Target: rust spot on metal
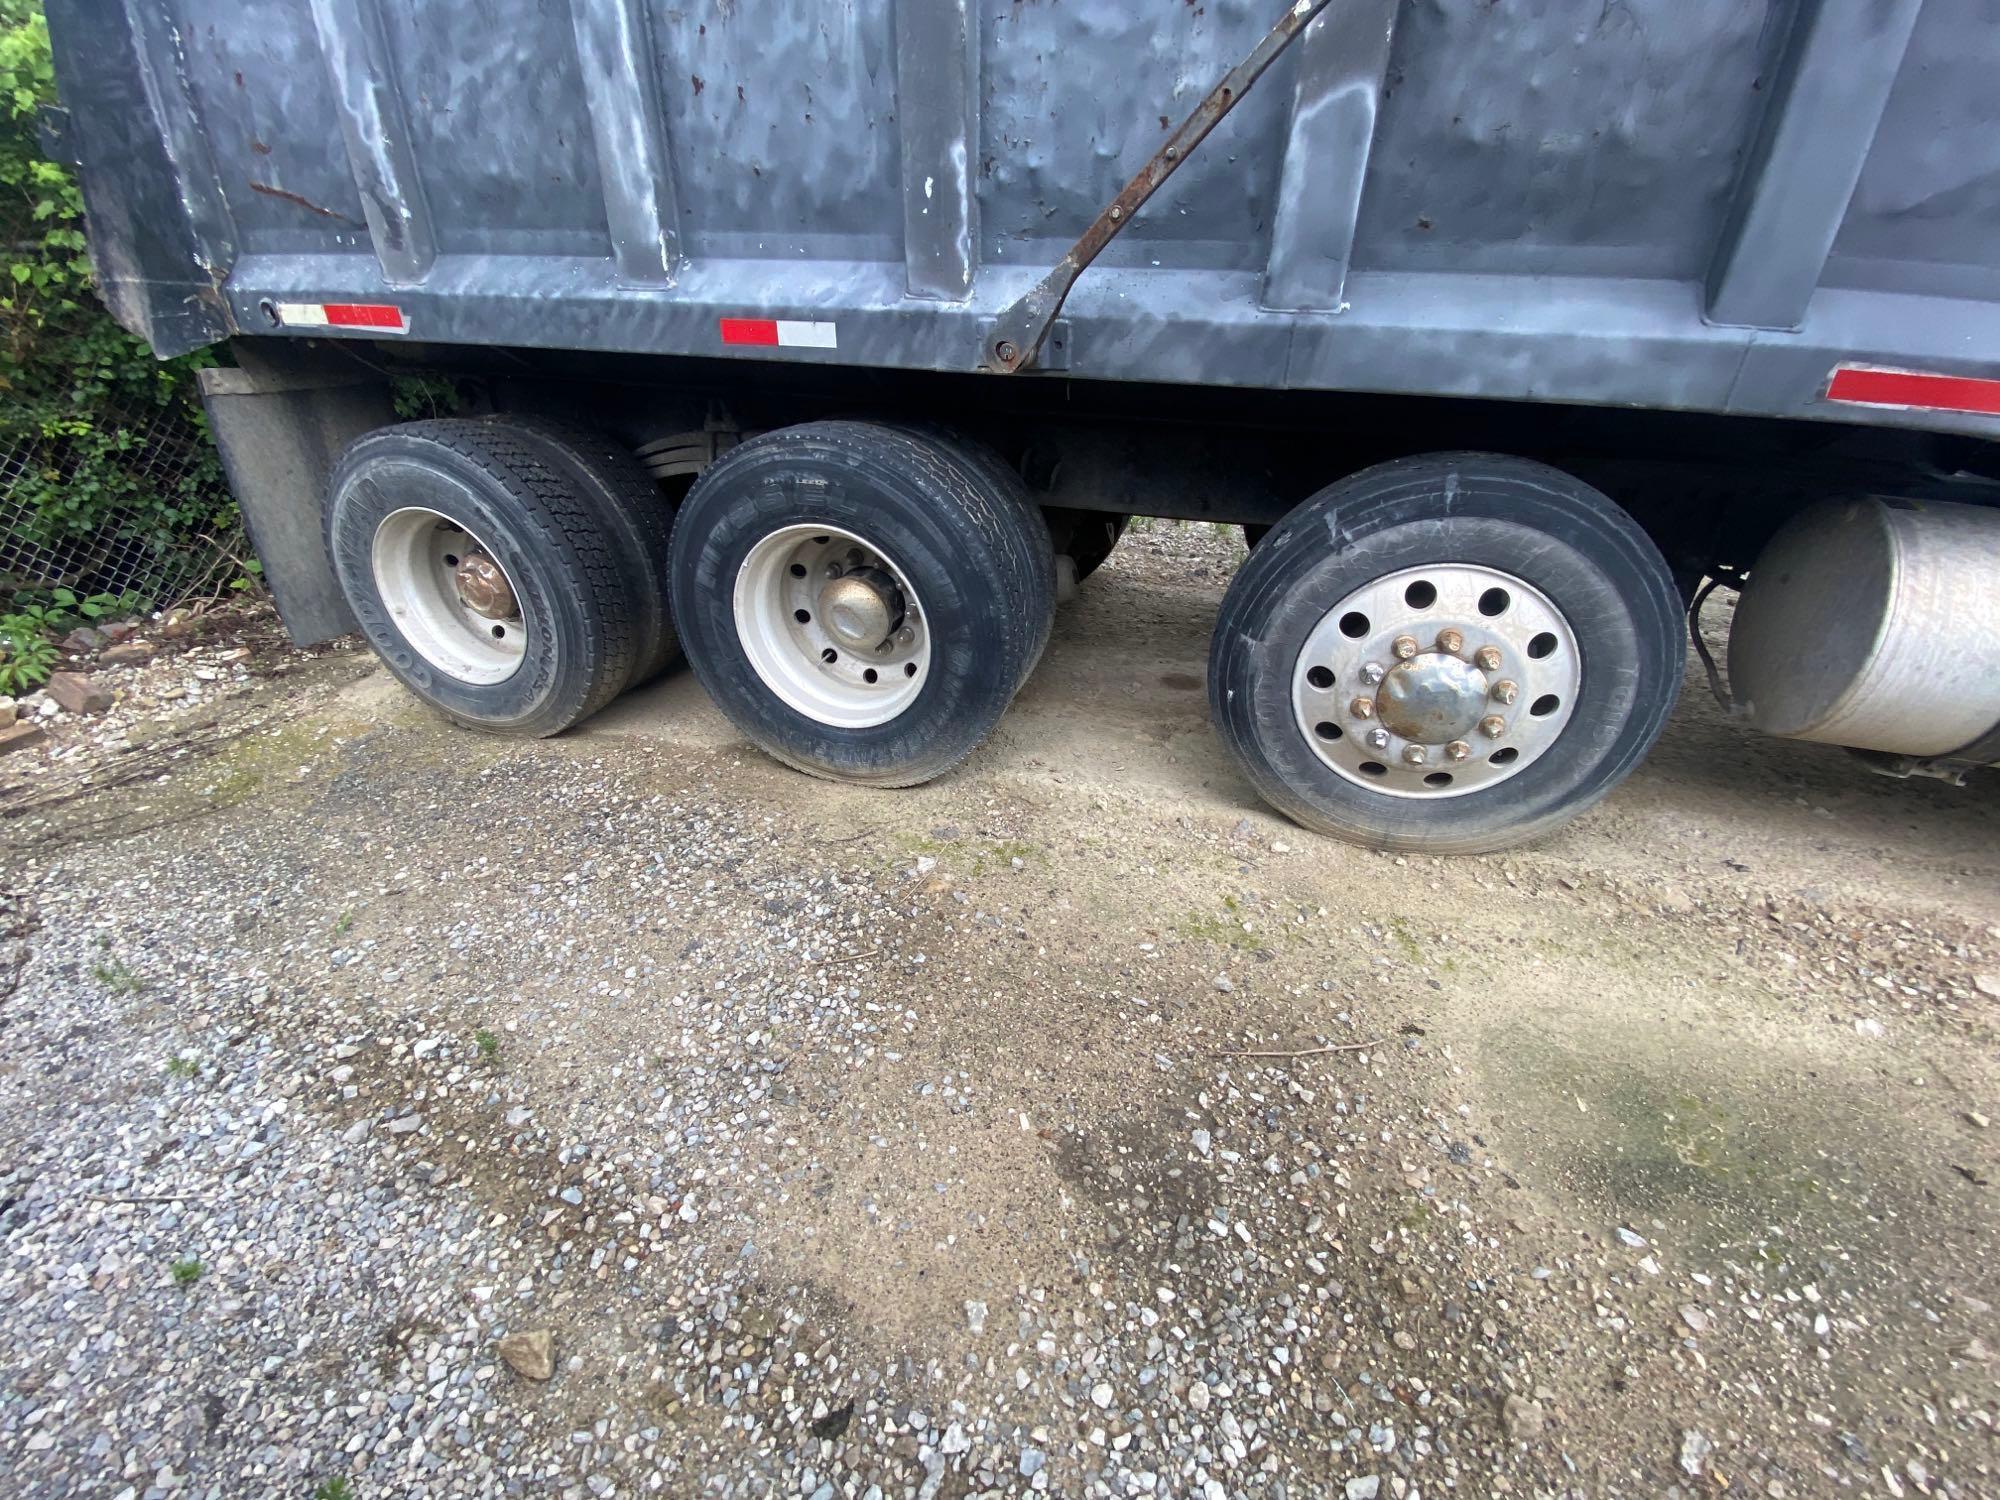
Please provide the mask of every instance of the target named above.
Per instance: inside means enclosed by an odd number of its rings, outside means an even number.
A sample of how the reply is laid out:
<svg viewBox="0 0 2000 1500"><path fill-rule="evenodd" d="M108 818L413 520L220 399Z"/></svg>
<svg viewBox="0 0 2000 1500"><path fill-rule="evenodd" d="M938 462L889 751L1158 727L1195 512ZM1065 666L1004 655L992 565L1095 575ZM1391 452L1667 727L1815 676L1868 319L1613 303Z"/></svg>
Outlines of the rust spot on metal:
<svg viewBox="0 0 2000 1500"><path fill-rule="evenodd" d="M690 75L693 91L697 96L701 94L705 87L705 81L698 75Z"/></svg>
<svg viewBox="0 0 2000 1500"><path fill-rule="evenodd" d="M459 564L455 573L455 583L460 597L468 607L481 616L497 620L509 619L520 613L516 597L504 571L490 558L482 553L467 555Z"/></svg>
<svg viewBox="0 0 2000 1500"><path fill-rule="evenodd" d="M340 212L318 204L295 192L251 179L247 184L254 192L288 202L319 215L358 227L358 221Z"/></svg>
<svg viewBox="0 0 2000 1500"><path fill-rule="evenodd" d="M252 149L256 154L268 156L272 151L271 145L253 137L250 143Z"/></svg>

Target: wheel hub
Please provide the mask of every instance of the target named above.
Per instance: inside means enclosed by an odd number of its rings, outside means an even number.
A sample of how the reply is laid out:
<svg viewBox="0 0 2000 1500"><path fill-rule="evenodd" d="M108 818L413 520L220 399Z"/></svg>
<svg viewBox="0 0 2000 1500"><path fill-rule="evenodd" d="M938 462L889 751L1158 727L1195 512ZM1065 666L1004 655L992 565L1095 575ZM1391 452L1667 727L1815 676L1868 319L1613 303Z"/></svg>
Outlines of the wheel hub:
<svg viewBox="0 0 2000 1500"><path fill-rule="evenodd" d="M1484 714L1490 689L1485 674L1463 659L1434 650L1399 663L1387 672L1376 694L1375 718L1389 733L1404 740L1425 745L1455 740L1470 732Z"/></svg>
<svg viewBox="0 0 2000 1500"><path fill-rule="evenodd" d="M1293 669L1293 701L1297 728L1318 759L1339 776L1387 796L1426 798L1459 797L1515 776L1550 750L1568 722L1582 690L1583 664L1575 635L1552 601L1518 576L1474 563L1442 563L1397 571L1355 588L1331 607L1307 634Z"/></svg>
<svg viewBox="0 0 2000 1500"><path fill-rule="evenodd" d="M904 612L904 600L892 577L880 568L861 568L831 580L819 593L819 615L831 637L851 650L873 650L886 640L900 625Z"/></svg>
<svg viewBox="0 0 2000 1500"><path fill-rule="evenodd" d="M484 618L500 620L511 619L520 613L517 599L504 571L489 557L482 553L473 553L462 558L453 575L460 598L468 608Z"/></svg>
<svg viewBox="0 0 2000 1500"><path fill-rule="evenodd" d="M864 536L829 525L803 523L781 527L751 547L738 571L732 602L738 642L763 683L791 708L821 723L846 728L867 728L892 720L914 701L925 685L931 661L930 629L921 598L896 560Z"/></svg>
<svg viewBox="0 0 2000 1500"><path fill-rule="evenodd" d="M484 541L452 517L424 506L407 506L391 512L377 526L369 555L375 587L385 611L413 652L440 673L467 685L484 686L501 682L519 670L525 658L530 622L513 582Z"/></svg>

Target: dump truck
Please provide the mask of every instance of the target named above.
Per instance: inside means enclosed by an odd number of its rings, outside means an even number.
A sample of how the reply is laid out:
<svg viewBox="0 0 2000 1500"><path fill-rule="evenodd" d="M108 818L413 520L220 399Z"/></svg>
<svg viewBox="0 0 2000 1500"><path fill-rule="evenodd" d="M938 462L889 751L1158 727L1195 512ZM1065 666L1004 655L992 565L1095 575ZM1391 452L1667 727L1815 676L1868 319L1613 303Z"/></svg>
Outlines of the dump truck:
<svg viewBox="0 0 2000 1500"><path fill-rule="evenodd" d="M2000 748L2000 11L1987 0L454 0L48 0L60 97L46 133L80 175L98 284L114 315L163 357L224 345L201 387L225 468L286 627L303 644L358 630L409 690L472 730L553 735L682 661L747 739L804 773L893 788L945 774L988 735L1043 651L1057 598L1089 578L1135 514L1242 526L1250 549L1218 609L1208 668L1213 725L1256 793L1304 827L1380 847L1455 854L1541 836L1604 796L1645 757L1677 702L1693 620L1717 588L1741 594L1714 682L1749 728L1849 748L1886 773L1962 779ZM447 393L450 416L402 421L411 392Z"/></svg>

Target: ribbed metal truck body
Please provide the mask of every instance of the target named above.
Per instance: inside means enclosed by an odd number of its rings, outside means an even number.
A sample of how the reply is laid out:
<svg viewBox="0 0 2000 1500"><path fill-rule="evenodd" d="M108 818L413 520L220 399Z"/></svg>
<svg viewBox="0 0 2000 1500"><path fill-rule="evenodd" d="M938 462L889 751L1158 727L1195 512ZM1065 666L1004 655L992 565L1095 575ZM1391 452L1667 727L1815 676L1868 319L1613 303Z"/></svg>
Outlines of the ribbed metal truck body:
<svg viewBox="0 0 2000 1500"><path fill-rule="evenodd" d="M49 0L70 153L80 163L103 288L120 318L166 355L243 332L961 371L980 365L984 335L1274 19L1272 0ZM1992 435L2000 425L2000 7L1990 0L1573 0L1336 0L1081 278L1033 377L1472 396L1831 419Z"/></svg>

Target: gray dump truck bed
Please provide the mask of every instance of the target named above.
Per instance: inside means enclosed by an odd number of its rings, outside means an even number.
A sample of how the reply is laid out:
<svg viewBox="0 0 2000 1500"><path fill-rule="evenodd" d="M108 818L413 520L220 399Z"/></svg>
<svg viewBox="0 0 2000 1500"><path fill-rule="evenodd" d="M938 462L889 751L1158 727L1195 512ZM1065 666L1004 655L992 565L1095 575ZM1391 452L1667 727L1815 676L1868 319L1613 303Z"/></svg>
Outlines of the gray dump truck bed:
<svg viewBox="0 0 2000 1500"><path fill-rule="evenodd" d="M243 332L966 371L980 366L986 334L1279 13L1272 0L629 0L49 0L69 149L82 167L97 265L118 316L167 355ZM1335 0L1079 280L1037 371L1076 378L1492 397L1816 418L2000 433L2000 7L1991 0L1556 0L1532 7L1479 0Z"/></svg>

